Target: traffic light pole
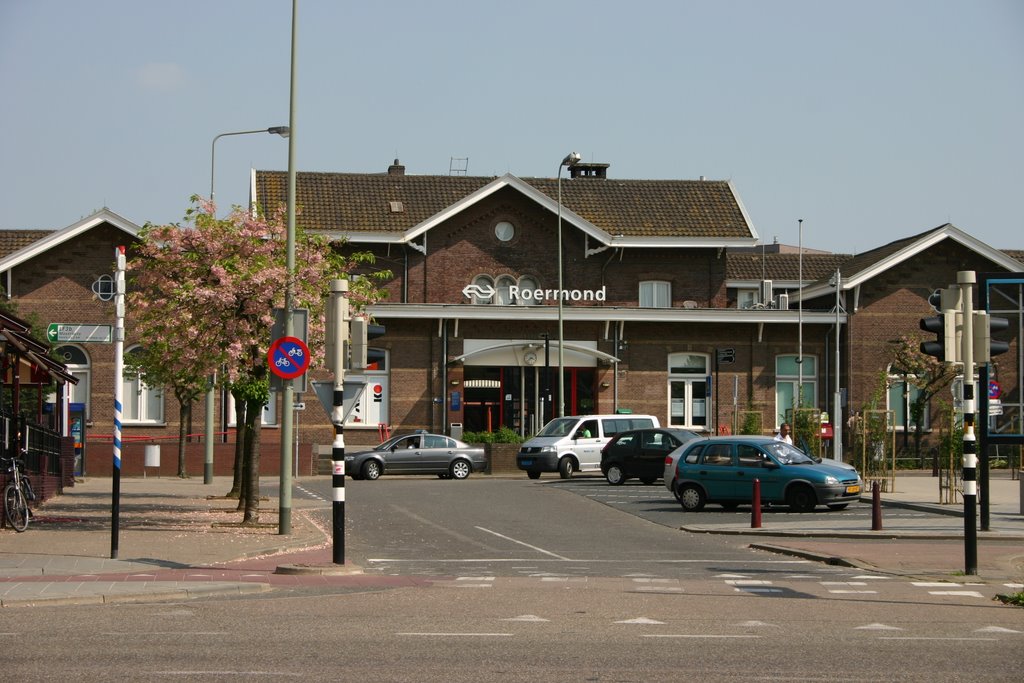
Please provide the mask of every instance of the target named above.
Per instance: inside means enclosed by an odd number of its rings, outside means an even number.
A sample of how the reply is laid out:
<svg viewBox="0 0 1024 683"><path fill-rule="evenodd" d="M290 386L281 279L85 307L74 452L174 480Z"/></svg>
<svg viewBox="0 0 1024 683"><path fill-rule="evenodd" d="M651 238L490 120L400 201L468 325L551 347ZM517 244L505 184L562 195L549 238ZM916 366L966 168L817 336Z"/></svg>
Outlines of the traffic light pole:
<svg viewBox="0 0 1024 683"><path fill-rule="evenodd" d="M974 271L958 271L957 281L962 293L961 302L963 309L963 328L961 345L963 366L963 485L964 509L965 575L977 575L977 528L976 524L977 506L977 455L974 428L976 411L975 407L974 350L973 327L974 323L973 294L976 276Z"/></svg>
<svg viewBox="0 0 1024 683"><path fill-rule="evenodd" d="M331 282L331 292L329 304L331 313L329 317L332 329L327 331L329 336L333 334L332 356L329 360L334 374L331 421L334 427L335 436L332 446L332 477L333 497L332 510L333 550L332 561L336 564L345 564L345 467L344 412L343 404L345 372L344 353L345 348L344 343L348 338L349 316L348 290L350 285L347 280L336 279Z"/></svg>

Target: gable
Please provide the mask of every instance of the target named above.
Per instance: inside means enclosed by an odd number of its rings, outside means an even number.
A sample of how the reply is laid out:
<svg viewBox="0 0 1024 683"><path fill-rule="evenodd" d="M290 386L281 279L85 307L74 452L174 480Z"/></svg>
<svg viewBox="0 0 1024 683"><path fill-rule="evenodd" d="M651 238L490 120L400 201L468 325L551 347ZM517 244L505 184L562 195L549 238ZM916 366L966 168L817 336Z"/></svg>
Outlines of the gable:
<svg viewBox="0 0 1024 683"><path fill-rule="evenodd" d="M142 227L107 209L103 209L65 228L54 231L0 231L0 272L7 271L75 238L80 235L102 224L108 224L125 233L128 238L136 240ZM11 251L2 250L6 245Z"/></svg>

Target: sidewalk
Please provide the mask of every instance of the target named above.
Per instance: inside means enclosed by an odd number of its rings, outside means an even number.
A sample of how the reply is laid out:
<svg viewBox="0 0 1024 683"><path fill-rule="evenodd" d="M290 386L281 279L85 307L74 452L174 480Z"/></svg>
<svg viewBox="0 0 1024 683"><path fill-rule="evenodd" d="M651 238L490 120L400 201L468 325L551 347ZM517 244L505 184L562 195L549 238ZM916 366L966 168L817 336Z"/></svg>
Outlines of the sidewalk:
<svg viewBox="0 0 1024 683"><path fill-rule="evenodd" d="M231 487L231 478L218 477L208 486L201 478L122 478L116 560L112 558L111 479L86 479L38 508L26 533L0 529L0 606L75 604L181 599L207 595L235 595L270 590L273 586L291 583L357 583L369 579L358 575L358 568L331 565L330 531L318 528L305 512L331 503L293 493L291 535L278 534L277 499L261 500L260 527L242 530L236 501L222 497ZM714 515L695 513L686 517L688 532L741 535L755 547L830 563L906 575L949 578L964 571L963 504L939 505L938 479L908 473L897 477L895 491L882 493L882 531L870 531L870 516L820 512L798 515L764 513L760 530L737 524L714 524ZM1020 514L1020 482L1003 477L990 482L990 531L978 533L977 564L979 581L1020 583L1024 578L1024 515ZM920 514L885 516L897 506L911 507Z"/></svg>

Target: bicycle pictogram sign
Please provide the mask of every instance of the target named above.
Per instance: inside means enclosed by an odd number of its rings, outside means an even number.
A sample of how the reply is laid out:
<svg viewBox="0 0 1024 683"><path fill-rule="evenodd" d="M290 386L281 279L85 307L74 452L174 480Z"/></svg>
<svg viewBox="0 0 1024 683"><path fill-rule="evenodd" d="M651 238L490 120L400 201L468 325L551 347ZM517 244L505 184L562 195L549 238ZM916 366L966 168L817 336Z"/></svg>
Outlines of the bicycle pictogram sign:
<svg viewBox="0 0 1024 683"><path fill-rule="evenodd" d="M292 379L300 376L308 369L310 362L310 354L307 345L300 339L296 337L282 337L272 343L268 352L268 364L272 372L283 379Z"/></svg>

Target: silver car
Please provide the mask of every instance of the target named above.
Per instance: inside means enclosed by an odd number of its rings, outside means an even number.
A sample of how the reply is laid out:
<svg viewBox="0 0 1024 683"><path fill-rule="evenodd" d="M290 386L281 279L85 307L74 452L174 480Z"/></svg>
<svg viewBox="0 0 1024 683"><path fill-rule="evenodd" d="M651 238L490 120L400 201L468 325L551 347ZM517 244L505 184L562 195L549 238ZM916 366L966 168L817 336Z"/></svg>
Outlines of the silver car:
<svg viewBox="0 0 1024 683"><path fill-rule="evenodd" d="M376 480L383 474L434 474L443 479L464 479L474 472L486 471L487 460L483 449L444 435L422 432L393 436L370 450L361 451L345 455L345 469L352 479Z"/></svg>

